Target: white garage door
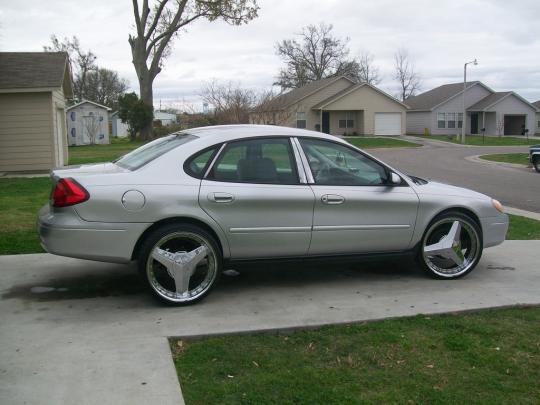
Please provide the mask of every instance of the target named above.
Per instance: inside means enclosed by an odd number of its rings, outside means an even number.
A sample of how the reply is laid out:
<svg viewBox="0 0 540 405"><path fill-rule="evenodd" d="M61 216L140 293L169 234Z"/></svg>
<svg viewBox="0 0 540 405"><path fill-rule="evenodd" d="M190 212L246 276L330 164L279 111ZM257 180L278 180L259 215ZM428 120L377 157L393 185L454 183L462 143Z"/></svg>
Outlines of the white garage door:
<svg viewBox="0 0 540 405"><path fill-rule="evenodd" d="M401 113L375 113L375 135L402 135L401 124Z"/></svg>

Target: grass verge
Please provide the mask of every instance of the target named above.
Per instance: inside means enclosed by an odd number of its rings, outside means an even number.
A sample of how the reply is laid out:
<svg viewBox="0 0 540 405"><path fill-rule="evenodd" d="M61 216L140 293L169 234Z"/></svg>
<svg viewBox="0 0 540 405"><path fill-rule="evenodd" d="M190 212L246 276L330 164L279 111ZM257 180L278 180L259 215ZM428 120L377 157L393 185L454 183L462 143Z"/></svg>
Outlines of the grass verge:
<svg viewBox="0 0 540 405"><path fill-rule="evenodd" d="M529 166L530 164L527 153L508 153L506 154L495 154L481 155L480 158L486 160L497 162L509 163L516 164L520 164L525 166Z"/></svg>
<svg viewBox="0 0 540 405"><path fill-rule="evenodd" d="M138 141L128 141L130 140L125 138L123 139L112 139L111 144L105 145L93 145L73 146L69 147L69 164L73 165L90 163L107 162L114 160L119 157L144 144L144 142Z"/></svg>
<svg viewBox="0 0 540 405"><path fill-rule="evenodd" d="M540 347L538 337L540 333L540 307L490 310L475 313L423 316L349 325L323 327L317 330L301 331L288 335L255 334L236 336L212 337L190 342L171 340L171 348L186 404L333 404L356 403L533 403L540 395Z"/></svg>
<svg viewBox="0 0 540 405"><path fill-rule="evenodd" d="M390 137L361 137L353 138L349 137L344 139L348 142L357 147L362 148L368 149L373 148L384 148L407 147L420 147L423 145L407 141Z"/></svg>
<svg viewBox="0 0 540 405"><path fill-rule="evenodd" d="M476 135L466 135L466 145L487 146L499 146L522 145L527 145L527 140L524 136L523 138L508 136L495 137L491 136L486 136L483 141L482 136ZM413 136L428 139L443 141L453 143L457 143L461 144L461 140L455 135L411 135ZM529 140L529 144L533 144L537 141L533 140Z"/></svg>

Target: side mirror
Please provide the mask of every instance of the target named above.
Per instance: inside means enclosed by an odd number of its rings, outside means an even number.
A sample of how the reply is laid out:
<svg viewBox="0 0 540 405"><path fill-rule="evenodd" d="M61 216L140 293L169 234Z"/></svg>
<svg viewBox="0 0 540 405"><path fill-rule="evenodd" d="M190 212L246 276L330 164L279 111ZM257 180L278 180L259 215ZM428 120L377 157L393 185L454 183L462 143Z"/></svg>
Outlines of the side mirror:
<svg viewBox="0 0 540 405"><path fill-rule="evenodd" d="M402 180L400 176L393 172L391 172L389 177L388 182L391 185L397 185L401 184Z"/></svg>

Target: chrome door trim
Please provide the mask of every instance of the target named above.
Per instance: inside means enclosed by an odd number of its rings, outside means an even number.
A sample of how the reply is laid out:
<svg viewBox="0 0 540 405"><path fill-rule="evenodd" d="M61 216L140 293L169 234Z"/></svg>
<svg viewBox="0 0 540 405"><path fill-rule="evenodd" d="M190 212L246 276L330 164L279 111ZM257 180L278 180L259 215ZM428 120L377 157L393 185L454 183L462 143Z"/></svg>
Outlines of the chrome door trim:
<svg viewBox="0 0 540 405"><path fill-rule="evenodd" d="M226 147L227 143L228 142L224 142L219 149L212 160L205 173L202 179L206 179L207 178L215 163L221 154L224 148Z"/></svg>
<svg viewBox="0 0 540 405"><path fill-rule="evenodd" d="M294 141L296 139L292 137L289 138L291 148L292 148L294 156L296 163L298 175L300 184L307 184L308 182L301 158L301 156L298 150L297 146Z"/></svg>
<svg viewBox="0 0 540 405"><path fill-rule="evenodd" d="M310 232L312 227L306 226L301 227L260 227L238 228L229 228L230 233L258 233L281 232Z"/></svg>
<svg viewBox="0 0 540 405"><path fill-rule="evenodd" d="M297 137L292 137L291 140L297 149L301 159L305 174L306 174L307 182L309 184L313 184L315 183L313 175L310 168L309 163L306 157Z"/></svg>
<svg viewBox="0 0 540 405"><path fill-rule="evenodd" d="M335 225L313 226L313 231L330 231L351 230L368 230L391 229L408 229L412 227L406 223L402 225Z"/></svg>

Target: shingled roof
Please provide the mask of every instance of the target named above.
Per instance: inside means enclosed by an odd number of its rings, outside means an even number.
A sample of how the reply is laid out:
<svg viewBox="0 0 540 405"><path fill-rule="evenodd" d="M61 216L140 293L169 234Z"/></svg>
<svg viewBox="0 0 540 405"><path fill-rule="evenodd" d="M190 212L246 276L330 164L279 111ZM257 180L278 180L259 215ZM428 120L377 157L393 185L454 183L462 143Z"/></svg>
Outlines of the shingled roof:
<svg viewBox="0 0 540 405"><path fill-rule="evenodd" d="M69 67L67 54L63 52L0 52L0 90L15 89L56 88L62 87L66 80L66 72L68 75L69 89L64 90L71 95L71 80L69 74Z"/></svg>
<svg viewBox="0 0 540 405"><path fill-rule="evenodd" d="M463 82L457 83L446 84L412 97L407 98L405 102L410 108L411 110L428 111L447 100L463 91ZM479 81L466 82L466 87L468 88L474 85L481 84Z"/></svg>
<svg viewBox="0 0 540 405"><path fill-rule="evenodd" d="M540 100L537 101L532 103L534 106L540 109Z"/></svg>
<svg viewBox="0 0 540 405"><path fill-rule="evenodd" d="M513 92L507 91L505 92L496 92L489 95L479 101L473 105L467 108L468 111L481 111L490 106L498 102Z"/></svg>

